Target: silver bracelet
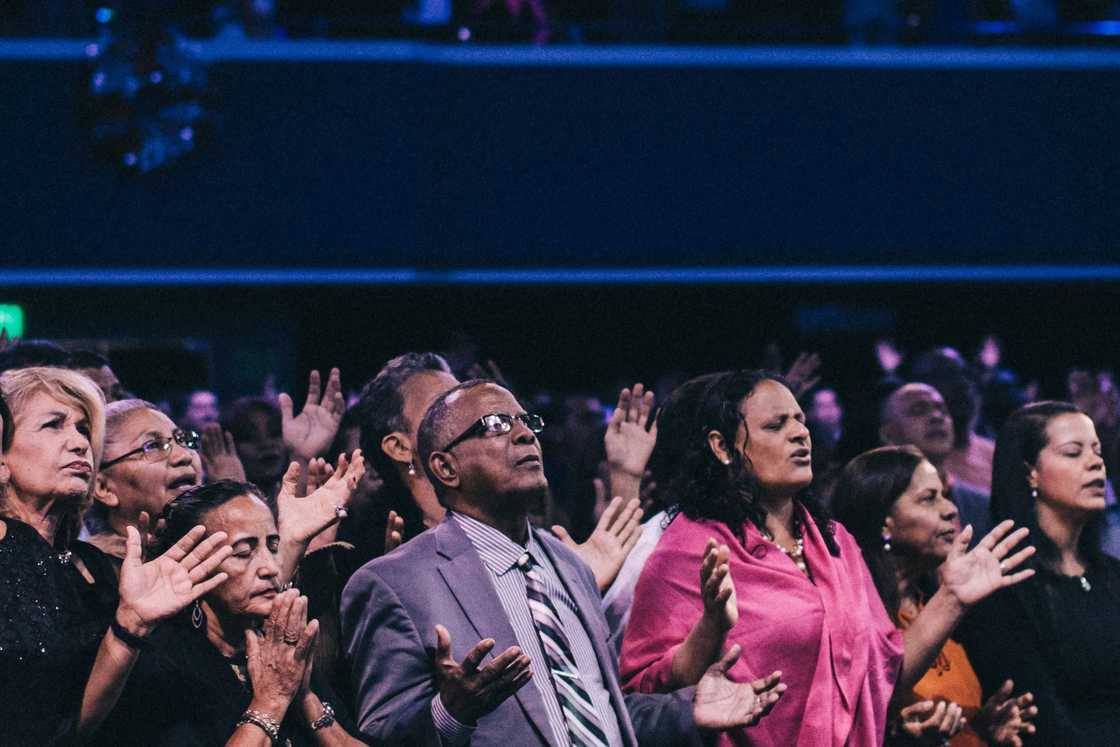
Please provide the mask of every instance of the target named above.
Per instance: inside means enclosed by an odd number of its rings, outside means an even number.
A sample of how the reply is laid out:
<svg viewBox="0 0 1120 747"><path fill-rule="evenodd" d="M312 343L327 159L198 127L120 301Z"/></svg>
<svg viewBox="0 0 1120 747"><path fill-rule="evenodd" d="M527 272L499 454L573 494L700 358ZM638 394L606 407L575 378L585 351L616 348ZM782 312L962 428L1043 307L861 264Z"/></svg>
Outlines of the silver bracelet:
<svg viewBox="0 0 1120 747"><path fill-rule="evenodd" d="M310 730L315 731L331 726L335 721L335 713L333 707L326 701L322 702L323 712L321 716L310 724Z"/></svg>
<svg viewBox="0 0 1120 747"><path fill-rule="evenodd" d="M243 714L237 725L239 727L246 724L252 724L263 730L268 736L271 744L276 744L279 738L280 727L280 723L267 714L250 709L248 709Z"/></svg>

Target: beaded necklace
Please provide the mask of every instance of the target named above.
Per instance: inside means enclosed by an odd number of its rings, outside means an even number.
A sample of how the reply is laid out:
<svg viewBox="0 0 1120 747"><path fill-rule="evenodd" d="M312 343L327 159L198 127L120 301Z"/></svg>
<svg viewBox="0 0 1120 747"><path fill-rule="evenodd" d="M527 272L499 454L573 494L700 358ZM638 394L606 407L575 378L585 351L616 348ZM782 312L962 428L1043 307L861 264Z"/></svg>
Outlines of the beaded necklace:
<svg viewBox="0 0 1120 747"><path fill-rule="evenodd" d="M794 549L790 550L776 542L772 534L764 529L763 536L772 543L784 554L791 559L799 570L806 576L811 578L811 574L808 567L804 551L804 539L799 535L795 540L795 545Z"/></svg>

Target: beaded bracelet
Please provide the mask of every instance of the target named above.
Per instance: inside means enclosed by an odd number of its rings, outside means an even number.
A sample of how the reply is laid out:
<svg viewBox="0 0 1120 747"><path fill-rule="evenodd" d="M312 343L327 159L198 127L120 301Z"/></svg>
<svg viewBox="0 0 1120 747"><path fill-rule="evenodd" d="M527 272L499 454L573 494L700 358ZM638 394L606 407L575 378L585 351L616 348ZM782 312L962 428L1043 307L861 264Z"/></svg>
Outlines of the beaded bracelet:
<svg viewBox="0 0 1120 747"><path fill-rule="evenodd" d="M271 744L276 744L279 738L280 725L277 721L267 714L250 709L245 711L237 724L238 727L247 724L252 724L263 730L268 736Z"/></svg>
<svg viewBox="0 0 1120 747"><path fill-rule="evenodd" d="M310 730L315 731L331 726L335 720L335 713L333 707L326 701L322 702L323 712L321 716L310 724Z"/></svg>

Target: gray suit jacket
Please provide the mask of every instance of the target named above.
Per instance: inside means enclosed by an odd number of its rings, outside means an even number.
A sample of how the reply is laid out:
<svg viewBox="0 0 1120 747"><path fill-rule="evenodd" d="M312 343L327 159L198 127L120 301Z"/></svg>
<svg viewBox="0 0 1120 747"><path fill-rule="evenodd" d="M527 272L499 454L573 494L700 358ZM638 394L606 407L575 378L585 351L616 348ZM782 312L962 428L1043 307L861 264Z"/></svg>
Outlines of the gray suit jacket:
<svg viewBox="0 0 1120 747"><path fill-rule="evenodd" d="M372 560L355 573L344 589L341 602L342 647L347 658L356 700L355 719L362 734L377 744L440 745L440 739L431 717L431 702L437 691L433 660L436 647L435 624L442 624L450 631L453 657L460 661L480 639L494 638L494 655L518 643L485 567L462 529L450 517L386 556ZM573 552L549 534L534 530L579 611L596 653L627 747L640 744L679 745L703 743L691 716L692 687L669 695L623 695L619 687L617 661L607 642L608 632L592 572ZM507 746L554 745L544 705L536 687L530 682L479 722L470 744Z"/></svg>

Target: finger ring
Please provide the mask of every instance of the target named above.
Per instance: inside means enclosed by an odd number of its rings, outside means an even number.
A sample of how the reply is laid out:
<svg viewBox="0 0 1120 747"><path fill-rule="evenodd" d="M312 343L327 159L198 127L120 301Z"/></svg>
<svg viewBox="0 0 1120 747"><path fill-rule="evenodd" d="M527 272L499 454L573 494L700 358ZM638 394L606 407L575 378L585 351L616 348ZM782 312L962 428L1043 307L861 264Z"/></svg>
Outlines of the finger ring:
<svg viewBox="0 0 1120 747"><path fill-rule="evenodd" d="M294 634L285 632L283 636L283 640L286 644L294 646L298 643L300 638L299 634Z"/></svg>
<svg viewBox="0 0 1120 747"><path fill-rule="evenodd" d="M999 564L999 568L1001 572L1001 574L1006 572L1007 568L1005 562L1001 561Z"/></svg>
<svg viewBox="0 0 1120 747"><path fill-rule="evenodd" d="M338 519L341 520L348 516L348 511L346 507L341 505L334 506L334 510Z"/></svg>

